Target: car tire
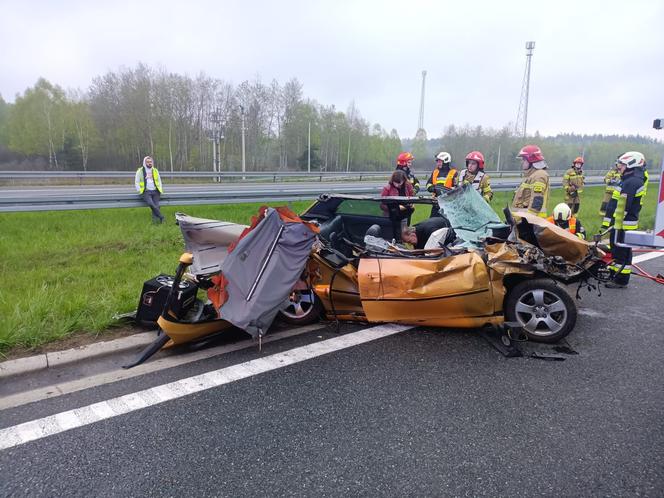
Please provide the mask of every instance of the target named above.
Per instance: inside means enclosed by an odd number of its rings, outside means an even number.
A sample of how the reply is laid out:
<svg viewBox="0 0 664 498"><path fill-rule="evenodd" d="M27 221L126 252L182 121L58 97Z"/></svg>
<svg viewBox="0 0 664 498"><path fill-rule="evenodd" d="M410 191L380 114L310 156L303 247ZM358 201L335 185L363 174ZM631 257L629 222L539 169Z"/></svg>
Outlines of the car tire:
<svg viewBox="0 0 664 498"><path fill-rule="evenodd" d="M316 295L312 288L304 290L293 291L290 296L287 305L279 311L279 317L284 322L295 325L307 325L315 323L319 321L322 310L322 305L319 299Z"/></svg>
<svg viewBox="0 0 664 498"><path fill-rule="evenodd" d="M519 323L530 340L547 343L555 343L567 336L574 327L577 317L576 305L565 289L548 279L534 279L523 281L510 290L505 301L505 314L508 321Z"/></svg>

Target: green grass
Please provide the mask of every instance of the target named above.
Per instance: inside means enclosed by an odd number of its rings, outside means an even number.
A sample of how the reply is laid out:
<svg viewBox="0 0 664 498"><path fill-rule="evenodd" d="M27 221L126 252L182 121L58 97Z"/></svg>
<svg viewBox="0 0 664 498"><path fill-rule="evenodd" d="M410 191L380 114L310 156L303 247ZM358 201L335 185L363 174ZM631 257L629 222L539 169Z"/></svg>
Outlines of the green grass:
<svg viewBox="0 0 664 498"><path fill-rule="evenodd" d="M148 208L0 214L0 244L2 284L0 288L0 354L18 346L30 348L68 336L76 332L101 333L114 324L112 315L135 310L143 282L160 273L174 273L183 244L179 228L172 222L156 225L151 224ZM173 220L175 212L179 210L194 216L244 223L248 223L261 203L237 205L165 207L161 210L168 220ZM298 212L304 210L311 201L294 202L291 207Z"/></svg>
<svg viewBox="0 0 664 498"><path fill-rule="evenodd" d="M160 273L174 273L183 245L179 228L171 222L152 226L148 208L0 214L0 245L2 284L0 288L0 355L15 347L34 347L81 332L99 335L114 325L113 314L135 310L143 282ZM236 205L165 207L161 210L169 221L178 209L193 216L245 223L256 213L260 203ZM597 232L601 221L597 212L601 200L602 188L589 188L584 192L580 217L589 232ZM657 185L653 185L647 197L642 216L643 227L653 227ZM511 193L497 192L492 205L499 212L511 198ZM431 208L420 206L415 215L413 222L426 218ZM303 211L312 202L300 201L290 205L297 213ZM549 209L562 200L562 191L555 190L550 201Z"/></svg>

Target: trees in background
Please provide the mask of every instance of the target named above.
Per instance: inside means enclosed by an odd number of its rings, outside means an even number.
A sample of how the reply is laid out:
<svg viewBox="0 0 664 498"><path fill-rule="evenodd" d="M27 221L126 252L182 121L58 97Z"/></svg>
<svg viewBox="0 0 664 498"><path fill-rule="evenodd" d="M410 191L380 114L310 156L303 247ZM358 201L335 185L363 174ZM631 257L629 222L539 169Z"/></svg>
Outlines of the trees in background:
<svg viewBox="0 0 664 498"><path fill-rule="evenodd" d="M247 170L307 169L310 129L312 169L317 170L388 169L402 145L396 133L388 134L378 125L371 126L352 104L348 114L304 97L301 83L295 78L282 85L275 80L266 85L259 79L243 82L236 86L202 74L193 78L140 64L134 68L111 71L94 79L86 92L76 91L66 92L42 78L12 104L0 103L0 148L4 132L8 134L7 147L12 151L27 155L48 157L51 169L131 169L141 162L143 155L153 155L162 170L212 170L212 139L215 128L224 138L218 143L221 170L240 170L242 162L242 122L244 122Z"/></svg>
<svg viewBox="0 0 664 498"><path fill-rule="evenodd" d="M525 139L513 137L508 127L498 130L474 126L458 127L450 124L440 139L401 140L396 130L389 131L364 119L353 101L345 112L305 97L301 83L296 78L281 84L275 80L265 84L258 78L235 85L201 74L193 78L140 64L134 68L124 68L96 77L86 91L66 91L42 78L9 105L0 96L0 162L12 152L48 159L48 167L54 169L134 169L146 154L153 155L161 170L212 170L213 154L212 137L223 135L217 146L221 170L240 170L242 163L242 125L244 121L246 164L248 171L307 169L310 157L313 171L390 170L400 150L409 150L414 153L416 170L432 169L434 155L441 150L449 150L459 167L468 151L479 150L485 154L488 170L519 169L515 158L520 147L528 142L541 145L552 169L566 169L574 157L583 154L590 169L605 169L621 152L634 149L643 151L651 163L659 164L664 148L661 142L640 136L560 135L553 137L532 136Z"/></svg>
<svg viewBox="0 0 664 498"><path fill-rule="evenodd" d="M18 96L14 105L10 108L9 121L9 148L22 154L48 156L49 168L58 169L58 154L64 152L69 143L66 131L65 116L66 98L63 89L40 77L34 87L27 90L23 96Z"/></svg>

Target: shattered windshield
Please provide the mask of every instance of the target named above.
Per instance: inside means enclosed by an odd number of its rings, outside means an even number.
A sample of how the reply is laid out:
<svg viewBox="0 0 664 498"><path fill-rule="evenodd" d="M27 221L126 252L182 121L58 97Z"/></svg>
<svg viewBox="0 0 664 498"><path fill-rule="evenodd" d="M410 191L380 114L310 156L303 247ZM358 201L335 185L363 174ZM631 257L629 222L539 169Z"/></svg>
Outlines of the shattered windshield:
<svg viewBox="0 0 664 498"><path fill-rule="evenodd" d="M465 185L448 193L440 195L438 201L440 207L444 214L449 220L458 237L465 241L465 246L480 246L480 239L492 235L491 229L500 226L505 226L494 211L472 186Z"/></svg>

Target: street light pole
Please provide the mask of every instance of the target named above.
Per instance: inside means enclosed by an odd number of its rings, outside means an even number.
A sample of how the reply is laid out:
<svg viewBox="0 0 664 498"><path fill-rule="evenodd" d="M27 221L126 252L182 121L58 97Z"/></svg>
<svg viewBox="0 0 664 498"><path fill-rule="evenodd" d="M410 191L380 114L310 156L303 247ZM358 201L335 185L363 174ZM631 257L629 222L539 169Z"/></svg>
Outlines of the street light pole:
<svg viewBox="0 0 664 498"><path fill-rule="evenodd" d="M348 140L347 159L346 168L346 172L349 172L350 158L351 137L351 128L349 128Z"/></svg>
<svg viewBox="0 0 664 498"><path fill-rule="evenodd" d="M210 135L210 139L213 143L213 172L220 173L221 171L221 146L220 142L224 137L221 131L222 116L219 108L217 107L211 115L211 119L213 126ZM221 182L221 177L214 177L214 181Z"/></svg>
<svg viewBox="0 0 664 498"><path fill-rule="evenodd" d="M245 141L245 118L244 107L240 105L242 123L241 126L242 148L242 172L245 173L246 171L246 164ZM243 180L247 179L243 175Z"/></svg>
<svg viewBox="0 0 664 498"><path fill-rule="evenodd" d="M311 173L311 123L309 120L308 127L308 160L307 167L308 173Z"/></svg>

